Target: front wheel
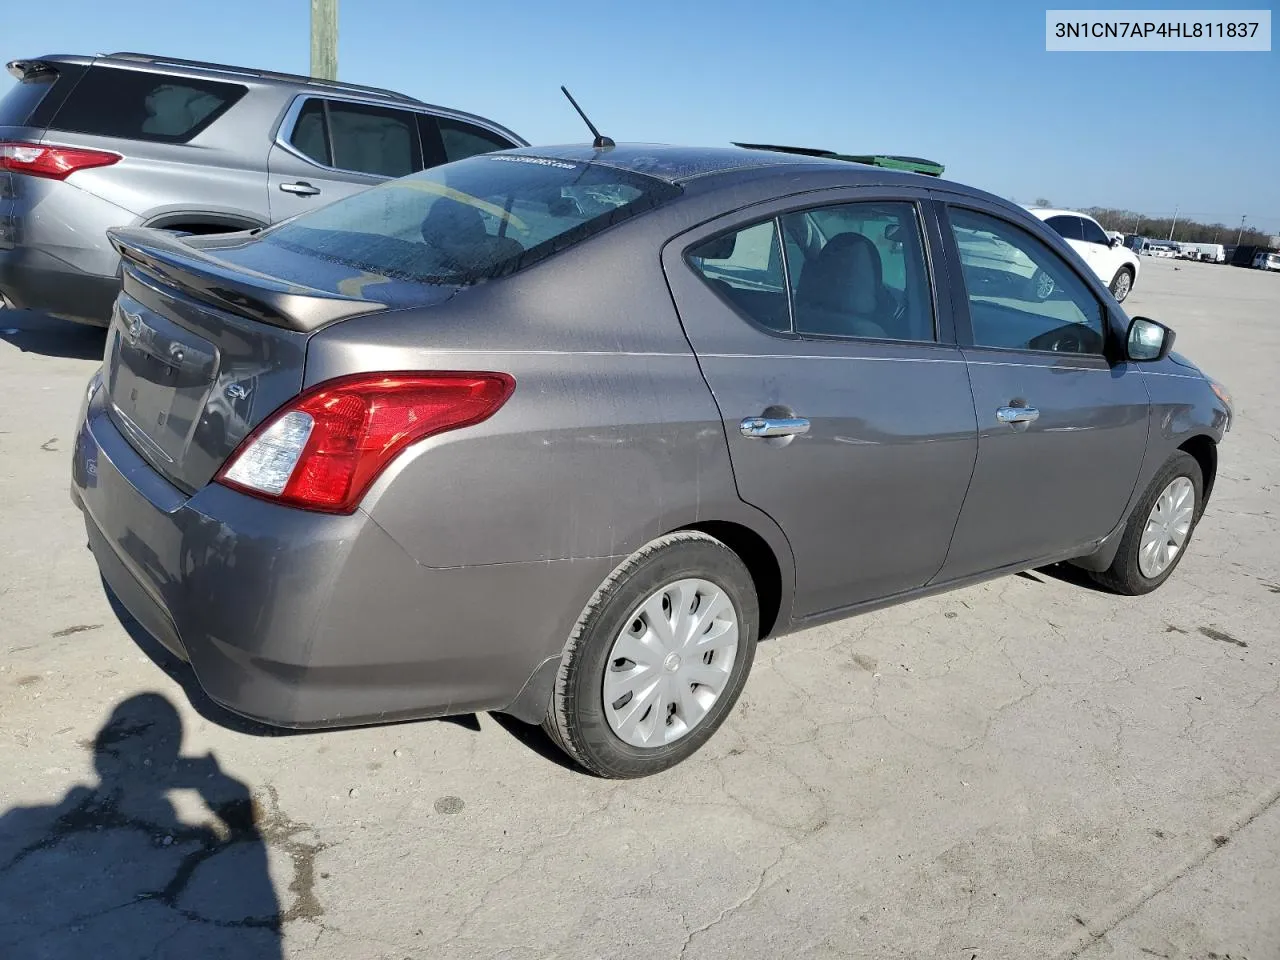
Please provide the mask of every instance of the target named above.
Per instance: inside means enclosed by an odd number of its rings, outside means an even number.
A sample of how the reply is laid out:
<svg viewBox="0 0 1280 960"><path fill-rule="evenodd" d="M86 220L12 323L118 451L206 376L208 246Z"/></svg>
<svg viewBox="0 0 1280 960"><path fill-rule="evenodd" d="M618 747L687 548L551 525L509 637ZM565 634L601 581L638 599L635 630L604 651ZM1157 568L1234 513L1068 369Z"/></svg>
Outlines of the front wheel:
<svg viewBox="0 0 1280 960"><path fill-rule="evenodd" d="M1094 580L1116 592L1128 595L1139 595L1151 592L1165 582L1181 560L1202 511L1203 477L1199 464L1190 454L1179 450L1166 463L1150 484L1127 522L1115 559L1108 570L1093 574Z"/></svg>
<svg viewBox="0 0 1280 960"><path fill-rule="evenodd" d="M692 755L709 739L731 711L745 683L754 656L759 620L757 597L751 575L739 557L723 543L701 532L681 531L651 542L619 566L589 601L565 649L544 729L568 755L594 774L612 778L639 778L667 769Z"/></svg>
<svg viewBox="0 0 1280 960"><path fill-rule="evenodd" d="M1131 291L1133 283L1133 272L1127 267L1123 267L1116 274L1109 286L1114 298L1118 302L1123 302Z"/></svg>

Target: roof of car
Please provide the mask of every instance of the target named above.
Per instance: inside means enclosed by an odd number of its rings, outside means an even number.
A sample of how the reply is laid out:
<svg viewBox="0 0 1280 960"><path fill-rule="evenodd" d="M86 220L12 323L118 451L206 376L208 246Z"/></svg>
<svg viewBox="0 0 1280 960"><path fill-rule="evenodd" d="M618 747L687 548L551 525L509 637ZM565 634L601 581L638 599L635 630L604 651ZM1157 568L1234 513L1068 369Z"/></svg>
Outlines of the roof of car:
<svg viewBox="0 0 1280 960"><path fill-rule="evenodd" d="M615 146L600 149L584 144L541 146L520 149L521 153L568 161L595 162L674 183L682 183L693 179L771 167L838 170L855 178L877 183L915 181L937 187L941 182L934 177L896 171L845 160L733 146L725 147L702 147L639 143L620 143Z"/></svg>
<svg viewBox="0 0 1280 960"><path fill-rule="evenodd" d="M1086 213L1070 210L1051 208L1029 206L1026 209L1041 219L1045 219L1049 217L1062 215L1079 217L1096 222L1093 217Z"/></svg>

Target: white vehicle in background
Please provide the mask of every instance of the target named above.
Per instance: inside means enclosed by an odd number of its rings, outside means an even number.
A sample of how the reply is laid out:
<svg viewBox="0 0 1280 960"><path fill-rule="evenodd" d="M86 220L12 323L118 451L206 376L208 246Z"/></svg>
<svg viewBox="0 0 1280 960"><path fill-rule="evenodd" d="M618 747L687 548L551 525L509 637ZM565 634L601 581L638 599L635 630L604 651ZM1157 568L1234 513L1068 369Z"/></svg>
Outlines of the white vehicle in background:
<svg viewBox="0 0 1280 960"><path fill-rule="evenodd" d="M1123 235L1109 236L1094 218L1080 212L1042 208L1028 208L1031 213L1042 220L1062 236L1109 288L1117 301L1124 301L1136 281L1139 271L1139 257L1123 243Z"/></svg>
<svg viewBox="0 0 1280 960"><path fill-rule="evenodd" d="M1149 240L1144 240L1140 251L1142 255L1164 258L1175 258L1179 252L1177 245L1167 241Z"/></svg>
<svg viewBox="0 0 1280 960"><path fill-rule="evenodd" d="M1223 244L1209 243L1179 243L1181 254L1186 258L1204 262L1225 263L1225 250Z"/></svg>
<svg viewBox="0 0 1280 960"><path fill-rule="evenodd" d="M1261 251L1256 254L1252 263L1253 268L1271 271L1280 271L1280 253Z"/></svg>

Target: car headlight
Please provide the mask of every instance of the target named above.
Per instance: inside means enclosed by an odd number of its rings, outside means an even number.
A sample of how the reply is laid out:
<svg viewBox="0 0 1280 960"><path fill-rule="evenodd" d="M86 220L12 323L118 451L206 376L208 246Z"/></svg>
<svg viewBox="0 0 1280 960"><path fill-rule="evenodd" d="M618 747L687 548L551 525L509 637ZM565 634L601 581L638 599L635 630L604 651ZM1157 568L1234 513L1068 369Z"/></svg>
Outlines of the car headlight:
<svg viewBox="0 0 1280 960"><path fill-rule="evenodd" d="M1233 417L1233 403L1231 395L1227 388L1220 382L1210 377L1206 378L1214 393L1226 408L1227 418L1226 429L1229 431Z"/></svg>

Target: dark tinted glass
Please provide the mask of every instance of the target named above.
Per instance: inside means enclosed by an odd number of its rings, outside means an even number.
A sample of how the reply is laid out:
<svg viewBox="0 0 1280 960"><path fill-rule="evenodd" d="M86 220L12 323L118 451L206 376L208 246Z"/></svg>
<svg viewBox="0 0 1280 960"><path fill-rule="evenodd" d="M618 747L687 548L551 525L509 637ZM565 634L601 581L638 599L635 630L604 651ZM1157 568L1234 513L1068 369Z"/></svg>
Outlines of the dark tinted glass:
<svg viewBox="0 0 1280 960"><path fill-rule="evenodd" d="M1048 219L1045 223L1066 239L1073 240L1079 240L1083 238L1080 219L1072 216L1056 216Z"/></svg>
<svg viewBox="0 0 1280 960"><path fill-rule="evenodd" d="M44 97L53 87L57 75L50 73L45 73L19 82L13 85L0 100L0 125L23 126Z"/></svg>
<svg viewBox="0 0 1280 960"><path fill-rule="evenodd" d="M966 287L974 342L980 346L1092 354L1100 354L1105 343L1101 305L1085 284L1059 255L1028 233L1003 220L967 209L951 208L949 213Z"/></svg>
<svg viewBox="0 0 1280 960"><path fill-rule="evenodd" d="M471 124L449 118L439 117L437 121L443 146L446 162L450 162L466 158L478 154L512 148L514 144L494 133Z"/></svg>
<svg viewBox="0 0 1280 960"><path fill-rule="evenodd" d="M1109 245L1110 241L1106 234L1096 222L1083 218L1079 218L1083 233L1083 238L1086 242L1105 245Z"/></svg>
<svg viewBox="0 0 1280 960"><path fill-rule="evenodd" d="M422 166L415 115L404 111L329 100L329 121L333 160L332 165L340 169L388 177L401 177L420 170Z"/></svg>
<svg viewBox="0 0 1280 960"><path fill-rule="evenodd" d="M316 99L308 99L299 113L290 140L295 147L309 158L325 165L331 165L331 160L323 101Z"/></svg>
<svg viewBox="0 0 1280 960"><path fill-rule="evenodd" d="M918 341L932 341L935 337L933 305L920 231L914 205L906 202L868 202L837 205L790 214L782 218L782 228L790 240L787 264L791 282L795 333Z"/></svg>
<svg viewBox="0 0 1280 960"><path fill-rule="evenodd" d="M769 220L707 241L688 251L688 260L715 291L754 322L776 331L789 331L790 316L776 221Z"/></svg>
<svg viewBox="0 0 1280 960"><path fill-rule="evenodd" d="M168 142L185 142L195 136L244 95L246 88L240 85L200 79L183 78L117 68L95 67L90 69L71 93L53 120L52 129L110 137Z"/></svg>
<svg viewBox="0 0 1280 960"><path fill-rule="evenodd" d="M618 222L641 213L679 195L680 187L603 165L529 156L482 155L385 183L269 229L261 235L262 241L380 276L429 283L468 284L512 273L576 244Z"/></svg>

